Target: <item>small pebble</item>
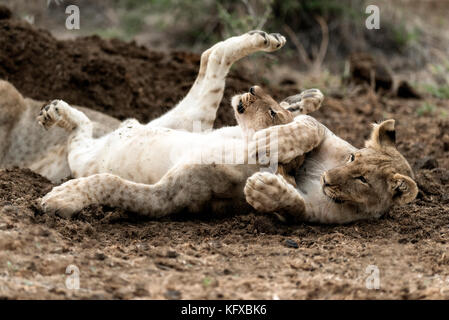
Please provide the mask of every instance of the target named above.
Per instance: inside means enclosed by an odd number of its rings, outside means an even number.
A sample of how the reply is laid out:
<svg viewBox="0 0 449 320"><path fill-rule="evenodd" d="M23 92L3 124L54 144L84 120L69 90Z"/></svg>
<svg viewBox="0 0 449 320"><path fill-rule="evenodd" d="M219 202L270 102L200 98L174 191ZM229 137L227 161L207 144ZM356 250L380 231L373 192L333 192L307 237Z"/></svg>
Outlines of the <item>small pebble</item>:
<svg viewBox="0 0 449 320"><path fill-rule="evenodd" d="M107 258L105 254L100 252L96 252L94 258L95 256L95 259L102 261L106 259Z"/></svg>
<svg viewBox="0 0 449 320"><path fill-rule="evenodd" d="M150 294L148 290L143 285L139 285L135 288L134 295L136 295L138 297L148 297Z"/></svg>
<svg viewBox="0 0 449 320"><path fill-rule="evenodd" d="M177 300L181 299L182 296L180 291L176 290L167 290L164 295L167 299L173 300Z"/></svg>
<svg viewBox="0 0 449 320"><path fill-rule="evenodd" d="M299 246L297 242L291 239L287 239L285 242L285 245L288 247L297 249L298 247L299 249Z"/></svg>
<svg viewBox="0 0 449 320"><path fill-rule="evenodd" d="M178 253L174 251L169 250L166 255L168 258L176 258L178 257Z"/></svg>
<svg viewBox="0 0 449 320"><path fill-rule="evenodd" d="M226 268L223 270L223 274L225 275L229 275L232 274L232 271Z"/></svg>

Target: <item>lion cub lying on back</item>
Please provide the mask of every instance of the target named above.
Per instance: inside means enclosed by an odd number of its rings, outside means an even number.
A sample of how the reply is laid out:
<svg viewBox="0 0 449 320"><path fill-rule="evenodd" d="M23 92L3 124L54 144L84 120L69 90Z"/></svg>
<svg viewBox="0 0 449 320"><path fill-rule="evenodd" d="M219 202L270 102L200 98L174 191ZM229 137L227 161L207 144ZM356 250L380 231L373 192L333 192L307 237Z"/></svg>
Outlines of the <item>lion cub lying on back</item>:
<svg viewBox="0 0 449 320"><path fill-rule="evenodd" d="M239 96L240 101L232 104L236 106L234 110L237 122L242 129L243 134L249 141L255 132L273 126L286 124L294 121L294 117L288 108L284 108L277 104L273 98L267 94L258 86L254 86L250 88L249 92ZM297 169L301 166L305 159L305 155L301 155L287 163L280 163L278 167L277 173L281 174L289 183L296 187L296 182L294 176ZM308 110L291 110L297 113L307 113Z"/></svg>

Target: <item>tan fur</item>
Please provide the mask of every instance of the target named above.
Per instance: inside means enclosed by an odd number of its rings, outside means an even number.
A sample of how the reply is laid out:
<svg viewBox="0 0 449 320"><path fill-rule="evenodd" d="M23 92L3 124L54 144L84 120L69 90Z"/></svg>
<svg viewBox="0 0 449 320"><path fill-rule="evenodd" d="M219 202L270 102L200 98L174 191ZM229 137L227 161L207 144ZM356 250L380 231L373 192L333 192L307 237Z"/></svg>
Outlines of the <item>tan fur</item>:
<svg viewBox="0 0 449 320"><path fill-rule="evenodd" d="M68 171L77 178L56 187L41 200L41 207L46 212L68 218L89 204L106 204L123 208L153 217L159 217L185 210L195 212L205 209L247 212L251 206L258 211L278 213L296 220L326 223L345 223L356 220L381 217L392 205L408 203L416 197L417 189L410 166L394 146L394 121L390 120L374 127L371 138L364 149L357 149L338 137L315 119L305 114L319 107L323 97L317 89L313 94L305 93L287 98L278 105L297 115L293 122L275 125L262 121L255 123L256 127L270 126L255 132L247 145L249 155L246 159L260 159L260 150L269 150L270 159L286 164L298 157L306 156L302 165L295 170L296 188L281 175L271 172L257 164L221 163L223 154L238 159L245 144L240 127L229 127L210 131L223 93L226 75L234 62L256 51L273 51L283 46L286 39L277 34L255 31L217 43L202 55L199 76L186 97L173 110L145 125L133 120L126 121L115 130L98 138L117 124L111 118L82 108L74 108L62 100L57 100L43 108L38 121L45 128L53 127L50 134L31 120L40 112L41 103L28 99L22 99L20 94L3 90L0 101L0 118L13 120L1 122L0 133L8 137L2 151L6 149L1 166L18 165L33 167L54 179L66 176ZM109 124L96 131L96 121ZM197 120L201 121L200 132L194 132ZM7 83L3 82L3 89L14 90Z"/></svg>
<svg viewBox="0 0 449 320"><path fill-rule="evenodd" d="M347 201L357 203L360 207L373 209L376 208L380 211L384 210L385 205L389 207L394 204L404 204L410 202L416 197L418 190L416 183L413 180L413 171L407 162L397 150L395 146L394 135L394 120L387 120L380 124L374 126L371 137L366 143L366 148L357 151L350 155L347 164L327 171L322 178L323 186L323 190L325 194L337 201Z"/></svg>
<svg viewBox="0 0 449 320"><path fill-rule="evenodd" d="M240 95L234 96L234 111L236 119L246 138L250 138L257 131L273 126L286 124L294 121L294 114L305 114L314 111L320 107L323 98L320 92L316 89L306 90L296 97L295 104L299 102L306 103L308 108L300 108L298 103L298 108L295 112L291 105L284 102L280 104L275 101L271 96L266 93L258 86L253 86L248 93ZM281 174L289 183L296 187L294 175L297 168L301 166L304 160L305 156L301 155L287 163L280 163L276 172ZM287 109L292 107L292 112ZM281 104L285 105L282 108Z"/></svg>
<svg viewBox="0 0 449 320"><path fill-rule="evenodd" d="M333 223L343 223L363 219L380 217L394 205L403 205L414 200L418 192L417 186L413 179L414 175L408 163L395 147L394 134L394 120L388 120L374 126L371 137L367 142L365 148L358 150L337 137L327 130L319 146L310 153L297 176L299 191L294 191L286 188L283 179L270 177L270 189L266 189L267 177L257 173L252 177L248 179L245 191L247 201L257 209L263 211L267 208L271 211L278 211L283 209L283 205L279 202L274 202L272 198L282 198L284 203L286 198L296 201L298 207L303 200L308 220ZM301 220L305 218L296 211L292 214ZM280 161L288 161L290 157L281 157ZM289 143L289 138L285 134L285 143ZM286 213L292 215L291 211Z"/></svg>
<svg viewBox="0 0 449 320"><path fill-rule="evenodd" d="M69 135L64 129L56 128L50 132L43 130L36 121L36 117L40 112L43 102L23 97L12 84L0 79L0 168L6 168L14 166L27 167L41 174L56 183L70 176L71 173L67 159L67 140ZM75 107L92 120L94 137L99 137L117 128L120 122L111 117L87 108Z"/></svg>

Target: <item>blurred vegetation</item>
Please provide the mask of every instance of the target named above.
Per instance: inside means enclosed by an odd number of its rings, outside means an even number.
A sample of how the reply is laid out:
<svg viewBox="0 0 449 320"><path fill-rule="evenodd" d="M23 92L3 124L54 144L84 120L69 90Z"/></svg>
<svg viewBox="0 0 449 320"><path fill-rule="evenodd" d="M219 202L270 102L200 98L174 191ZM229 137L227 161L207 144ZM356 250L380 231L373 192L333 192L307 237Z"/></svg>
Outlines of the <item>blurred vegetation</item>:
<svg viewBox="0 0 449 320"><path fill-rule="evenodd" d="M280 29L285 23L294 29L304 28L306 30L316 27L315 16L322 16L329 20L353 20L354 24L359 24L366 18L364 14L365 0L305 0L301 1L293 0L225 0L215 1L207 0L203 1L189 0L113 0L116 8L123 9L122 16L122 27L128 35L140 31L146 16L154 14L159 16L159 27L165 28L184 29L183 36L188 35L187 39L195 41L198 35L203 35L205 41L209 39L209 44L215 41L217 36L221 38L241 33L255 28L259 29L264 27ZM168 20L166 15L171 16Z"/></svg>
<svg viewBox="0 0 449 320"><path fill-rule="evenodd" d="M415 85L416 89L435 98L440 99L449 99L449 59L444 56L440 56L440 60L430 63L427 67L427 72L430 76L430 80L423 81ZM423 108L423 110L427 110L429 108Z"/></svg>
<svg viewBox="0 0 449 320"><path fill-rule="evenodd" d="M282 33L289 40L281 55L257 54L245 59L246 63L252 64L261 84L269 80L256 70L262 66L268 70L275 65L286 65L292 67L284 73L301 72L301 83L316 83L319 74L328 85L339 83L341 77L347 77L347 62L350 55L356 52L367 52L380 61L385 61L395 71L415 72L424 68L429 76L411 80L421 92L440 99L449 99L449 66L446 55L447 42L439 41L438 35L443 33L444 25L436 25L435 33L430 35L431 24L426 15L422 17L424 23L418 23L408 15L408 9L414 4L410 2L381 0L368 1L363 0L194 0L69 0L82 9L82 28L76 35L88 35L94 33L106 38L117 38L127 41L135 40L154 49L174 49L200 52L222 39L256 29ZM45 1L11 0L0 0L0 3L9 2L21 16L36 16L36 25L46 28L59 35L67 35L64 25L65 17L64 6L52 3L48 8ZM365 12L367 4L378 4L381 9L381 29L369 31L365 26L365 21L368 16ZM436 48L441 52L442 58L437 61L432 50ZM310 73L314 76L309 79L302 77L304 73Z"/></svg>
<svg viewBox="0 0 449 320"><path fill-rule="evenodd" d="M433 84L425 84L424 87L425 91L429 93L431 95L437 98L442 99L449 99L449 85L445 84L445 85L438 86Z"/></svg>
<svg viewBox="0 0 449 320"><path fill-rule="evenodd" d="M419 116L427 115L431 115L431 114L435 113L435 112L437 108L434 104L427 102L425 102L422 106L417 109L416 111Z"/></svg>
<svg viewBox="0 0 449 320"><path fill-rule="evenodd" d="M378 30L368 30L365 26L367 1L363 0L224 0L217 1L207 0L202 1L192 0L111 0L119 15L119 25L99 31L100 35L106 37L117 37L127 41L146 29L150 28L166 34L167 41L171 41L170 47L199 51L224 38L256 29L288 33L290 40L284 51L284 55L289 50L293 52L289 56L298 58L296 53L301 53L299 62L305 70L317 59L328 61L338 61L355 51L375 51L381 49L384 54L394 53L408 54L410 48L420 41L422 31L415 26L411 27L402 22L399 24L382 13L382 27ZM339 69L344 67L340 64Z"/></svg>
<svg viewBox="0 0 449 320"><path fill-rule="evenodd" d="M385 61L391 62L396 58L398 69L409 70L428 68L429 56L426 34L421 25L413 23L384 3L381 7L381 28L377 30L366 29L365 21L368 16L365 12L367 4L374 4L365 0L208 0L110 0L118 17L116 25L96 31L101 37L114 37L129 41L137 35L152 33L159 33L159 38L153 41L153 48L163 47L200 52L220 40L256 29L282 33L287 37L288 41L281 58L277 55L256 54L246 59L248 65L253 65L253 75L260 84L268 83L267 75L256 71L262 66L266 71L279 64L294 66L294 71L305 72L314 75L302 77L301 82L304 87L322 82L324 87L341 87L341 80L347 68L347 59L353 52L366 52ZM431 81L418 83L416 87L422 93L441 99L449 99L449 80L446 76L449 72L449 65L431 65ZM433 112L431 107L424 106L416 112L420 114L428 114Z"/></svg>
<svg viewBox="0 0 449 320"><path fill-rule="evenodd" d="M448 117L448 112L447 108L442 108L444 107L439 108L434 104L429 102L425 102L416 110L416 114L419 116L436 116L444 119Z"/></svg>
<svg viewBox="0 0 449 320"><path fill-rule="evenodd" d="M393 37L399 48L405 48L410 45L416 43L419 39L421 35L421 30L415 27L410 30L403 22L397 25L393 25Z"/></svg>

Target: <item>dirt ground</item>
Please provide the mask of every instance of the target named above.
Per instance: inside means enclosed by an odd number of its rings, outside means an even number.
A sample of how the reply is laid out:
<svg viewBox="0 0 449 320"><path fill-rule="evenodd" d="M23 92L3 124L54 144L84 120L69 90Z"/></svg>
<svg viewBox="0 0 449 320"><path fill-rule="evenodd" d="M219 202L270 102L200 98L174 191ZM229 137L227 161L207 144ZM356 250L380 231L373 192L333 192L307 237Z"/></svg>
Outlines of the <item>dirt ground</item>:
<svg viewBox="0 0 449 320"><path fill-rule="evenodd" d="M178 216L156 221L142 219L117 209L102 207L89 207L71 221L42 215L36 207L36 200L51 189L52 183L27 169L14 168L0 171L0 298L15 299L63 299L67 298L114 299L146 298L155 299L348 299L356 298L385 299L449 299L449 118L434 113L419 115L418 109L425 101L387 98L368 93L354 95L338 94L326 98L324 106L313 115L337 134L360 148L370 133L370 123L386 118L396 118L398 147L414 168L420 191L417 199L409 205L393 209L381 220L359 222L341 226L327 226L308 224L289 226L281 224L270 216L256 214L215 217L211 211L198 216ZM183 52L164 53L122 42L91 37L67 41L56 41L46 30L38 30L25 23L9 18L0 11L0 78L9 80L26 96L41 100L59 98L102 111L120 119L134 117L141 121L147 121L167 111L186 93L193 82L198 68L199 55ZM236 65L228 79L225 95L215 127L233 123L229 100L232 95L253 85L241 65ZM72 264L79 268L81 289L77 290L66 289L66 267ZM279 100L300 90L294 82L283 87L265 86ZM380 289L367 289L366 283L372 272L369 265L379 269ZM449 101L426 98L442 110L449 111Z"/></svg>

